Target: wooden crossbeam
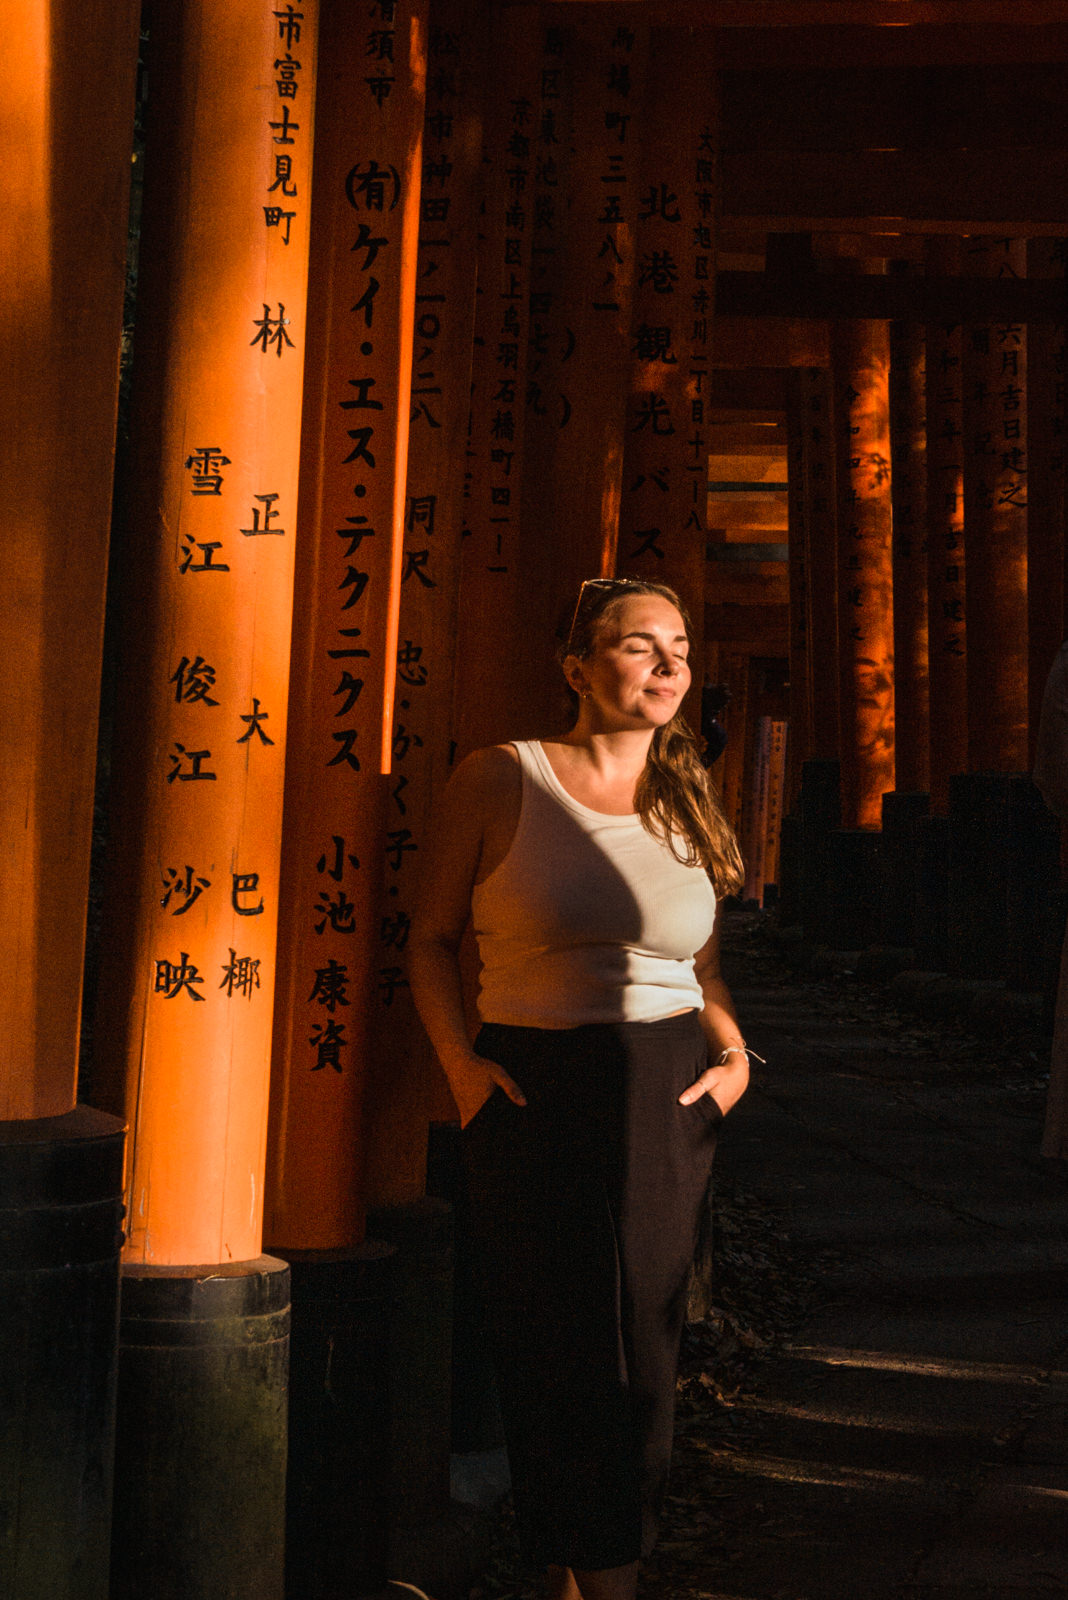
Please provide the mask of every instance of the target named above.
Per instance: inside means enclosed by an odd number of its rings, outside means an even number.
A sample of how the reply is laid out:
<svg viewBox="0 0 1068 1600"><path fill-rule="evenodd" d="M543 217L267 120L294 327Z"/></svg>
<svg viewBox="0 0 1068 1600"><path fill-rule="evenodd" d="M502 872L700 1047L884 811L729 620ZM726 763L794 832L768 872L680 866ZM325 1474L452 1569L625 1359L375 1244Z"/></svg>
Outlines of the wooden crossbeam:
<svg viewBox="0 0 1068 1600"><path fill-rule="evenodd" d="M984 233L1019 226L1023 237L1050 230L1068 232L1068 149L1036 151L988 149L943 151L934 156L901 150L863 150L805 151L791 150L724 153L721 164L724 224L733 230L754 227L756 217L769 231L790 230L783 218L821 218L819 230L901 232L924 231L922 219L936 219L964 233L978 220Z"/></svg>
<svg viewBox="0 0 1068 1600"><path fill-rule="evenodd" d="M724 153L721 165L724 225L737 230L740 218L789 218L800 215L824 218L822 227L853 228L845 219L868 218L870 227L879 222L879 232L924 232L918 219L931 218L952 222L960 233L975 219L1002 227L1011 219L1023 225L1023 237L1029 237L1036 224L1068 230L1068 150L943 150L932 156L910 150L785 150ZM768 221L773 233L780 222Z"/></svg>
<svg viewBox="0 0 1068 1600"><path fill-rule="evenodd" d="M1063 14L1028 25L1024 6L1010 6L995 20L980 6L968 7L975 14L970 22L962 15L960 21L918 26L839 26L831 43L826 25L799 22L796 26L723 28L714 35L717 66L721 69L826 67L830 65L853 69L869 67L967 66L1063 62L1068 59L1068 27Z"/></svg>
<svg viewBox="0 0 1068 1600"><path fill-rule="evenodd" d="M1068 306L1068 291L1063 280L928 279L874 275L870 276L818 273L799 278L762 273L723 273L717 279L717 312L728 317L781 317L827 319L899 319L950 325L966 322L1065 322Z"/></svg>
<svg viewBox="0 0 1068 1600"><path fill-rule="evenodd" d="M660 26L735 29L843 26L854 27L952 26L962 23L978 27L1033 27L1068 22L1068 4L1063 0L548 0L566 14L603 16L612 8L636 16L643 11ZM503 0L504 5L527 4L530 0Z"/></svg>
<svg viewBox="0 0 1068 1600"><path fill-rule="evenodd" d="M916 150L1031 148L1068 149L1068 109L1064 63L1022 63L964 66L839 66L834 51L818 65L760 66L720 72L722 148L733 153L784 150L822 151L911 149Z"/></svg>

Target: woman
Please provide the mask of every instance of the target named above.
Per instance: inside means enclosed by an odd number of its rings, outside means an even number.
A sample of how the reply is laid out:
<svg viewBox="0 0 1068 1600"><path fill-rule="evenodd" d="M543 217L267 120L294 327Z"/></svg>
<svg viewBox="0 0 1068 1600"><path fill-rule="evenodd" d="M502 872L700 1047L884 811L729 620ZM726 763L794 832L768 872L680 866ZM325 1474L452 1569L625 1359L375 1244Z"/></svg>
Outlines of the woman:
<svg viewBox="0 0 1068 1600"><path fill-rule="evenodd" d="M719 967L715 896L739 887L741 859L678 710L690 682L688 627L676 596L662 585L628 580L589 580L582 586L562 656L562 670L578 707L575 725L564 737L478 750L459 766L446 789L438 843L411 938L413 994L460 1111L473 1226L482 1262L520 1537L529 1558L548 1569L558 1600L628 1600L635 1592L638 1558L651 1549L670 1456L675 1375L688 1275L719 1122L747 1088L749 1059ZM480 1031L472 1047L465 1027L458 951L467 920L473 920L481 960Z"/></svg>

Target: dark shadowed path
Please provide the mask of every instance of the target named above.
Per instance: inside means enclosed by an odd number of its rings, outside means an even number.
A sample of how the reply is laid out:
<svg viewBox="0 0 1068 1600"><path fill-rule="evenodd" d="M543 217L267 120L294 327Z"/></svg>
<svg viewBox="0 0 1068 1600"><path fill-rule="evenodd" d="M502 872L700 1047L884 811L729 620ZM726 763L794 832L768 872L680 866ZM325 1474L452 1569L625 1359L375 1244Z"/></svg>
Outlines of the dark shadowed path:
<svg viewBox="0 0 1068 1600"><path fill-rule="evenodd" d="M848 982L798 984L744 918L735 922L730 974L747 1038L766 1058L717 1155L718 1180L728 1194L745 1190L775 1215L794 1247L799 1274L819 1274L813 1306L789 1339L750 1368L737 1394L681 1405L670 1524L645 1586L646 1597L714 1596L716 1600L999 1600L1068 1595L1068 1174L1038 1156L1042 1068L1026 1047L918 1028Z"/></svg>

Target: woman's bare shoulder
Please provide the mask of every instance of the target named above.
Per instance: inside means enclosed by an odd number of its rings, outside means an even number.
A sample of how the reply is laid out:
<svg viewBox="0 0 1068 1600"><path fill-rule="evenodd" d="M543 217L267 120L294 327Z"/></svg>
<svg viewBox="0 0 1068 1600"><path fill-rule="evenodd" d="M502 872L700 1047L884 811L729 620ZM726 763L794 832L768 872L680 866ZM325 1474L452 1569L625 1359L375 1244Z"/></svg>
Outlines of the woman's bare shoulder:
<svg viewBox="0 0 1068 1600"><path fill-rule="evenodd" d="M519 755L513 743L478 748L469 754L458 764L449 778L448 791L452 800L467 803L482 800L494 803L517 793L520 785Z"/></svg>
<svg viewBox="0 0 1068 1600"><path fill-rule="evenodd" d="M465 756L455 769L450 781L461 778L467 781L507 781L508 776L519 769L519 754L514 744L506 743L476 749Z"/></svg>

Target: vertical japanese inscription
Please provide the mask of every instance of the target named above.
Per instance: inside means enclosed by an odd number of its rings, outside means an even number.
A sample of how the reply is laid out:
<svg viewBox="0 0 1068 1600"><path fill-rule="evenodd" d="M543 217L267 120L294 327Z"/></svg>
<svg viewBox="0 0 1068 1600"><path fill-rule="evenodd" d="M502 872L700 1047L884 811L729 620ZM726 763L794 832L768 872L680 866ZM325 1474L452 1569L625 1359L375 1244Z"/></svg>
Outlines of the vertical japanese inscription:
<svg viewBox="0 0 1068 1600"><path fill-rule="evenodd" d="M475 289L468 246L477 229L477 190L482 151L482 81L488 36L476 0L445 0L435 7L429 41L411 379L410 440L404 519L404 572L396 663L396 702L391 745L392 774L388 784L387 827L409 829L411 849L400 852L396 871L387 865L387 902L375 922L379 954L378 1013L394 1068L390 1083L374 1081L368 1106L371 1159L381 1150L381 1170L369 1174L379 1193L412 1176L407 1167L401 1179L396 1150L419 1151L426 1137L414 1120L450 1116L452 1109L442 1074L430 1054L403 981L411 911L422 865L429 812L452 767L452 677L461 551ZM410 1092L399 1098L394 1079L402 1070Z"/></svg>
<svg viewBox="0 0 1068 1600"><path fill-rule="evenodd" d="M508 649L519 614L518 556L520 543L530 256L531 249L538 17L531 7L506 7L495 10L490 26L490 60L500 60L499 77L487 102L481 170L476 302L471 379L470 427L463 501L463 547L457 623L456 677L454 687L454 736L460 752L513 735L520 687L514 650Z"/></svg>
<svg viewBox="0 0 1068 1600"><path fill-rule="evenodd" d="M153 102L149 115L167 127L145 196L130 524L136 540L142 607L128 623L127 658L137 690L119 710L114 846L115 906L103 962L102 1073L125 1078L127 1108L136 1127L130 1162L130 1256L159 1263L248 1259L260 1253L263 1162L273 995L289 654L307 272L308 219L299 200L307 189L315 86L316 7L239 0L205 12L203 29L184 27L181 8L166 8L153 27ZM275 180L287 190L285 219L265 214ZM175 97L195 97L197 117L173 120Z"/></svg>
<svg viewBox="0 0 1068 1600"><path fill-rule="evenodd" d="M299 754L287 771L280 982L275 1021L274 1108L269 1135L269 1232L274 1243L311 1246L347 1243L360 1236L359 1129L369 1030L377 996L400 985L394 951L379 940L380 904L393 857L387 813L399 776L387 777L400 589L407 584L433 587L430 544L404 551L404 491L412 397L412 331L416 301L415 252L421 189L421 142L426 69L425 4L362 0L358 6L332 8L324 20L321 59L329 62L316 119L316 182L309 291L310 335L298 522L307 560L297 575L291 727ZM273 531L266 507L257 531ZM433 287L420 314L434 310ZM432 393L420 395L433 419Z"/></svg>
<svg viewBox="0 0 1068 1600"><path fill-rule="evenodd" d="M634 367L626 433L619 568L674 586L689 609L700 649L704 602L706 518L709 447L708 418L709 338L714 294L714 234L717 149L715 91L682 34L654 28L650 39L637 211L637 268L630 353ZM678 105L677 115L665 122L661 107L670 100ZM696 688L689 707L697 714Z"/></svg>

